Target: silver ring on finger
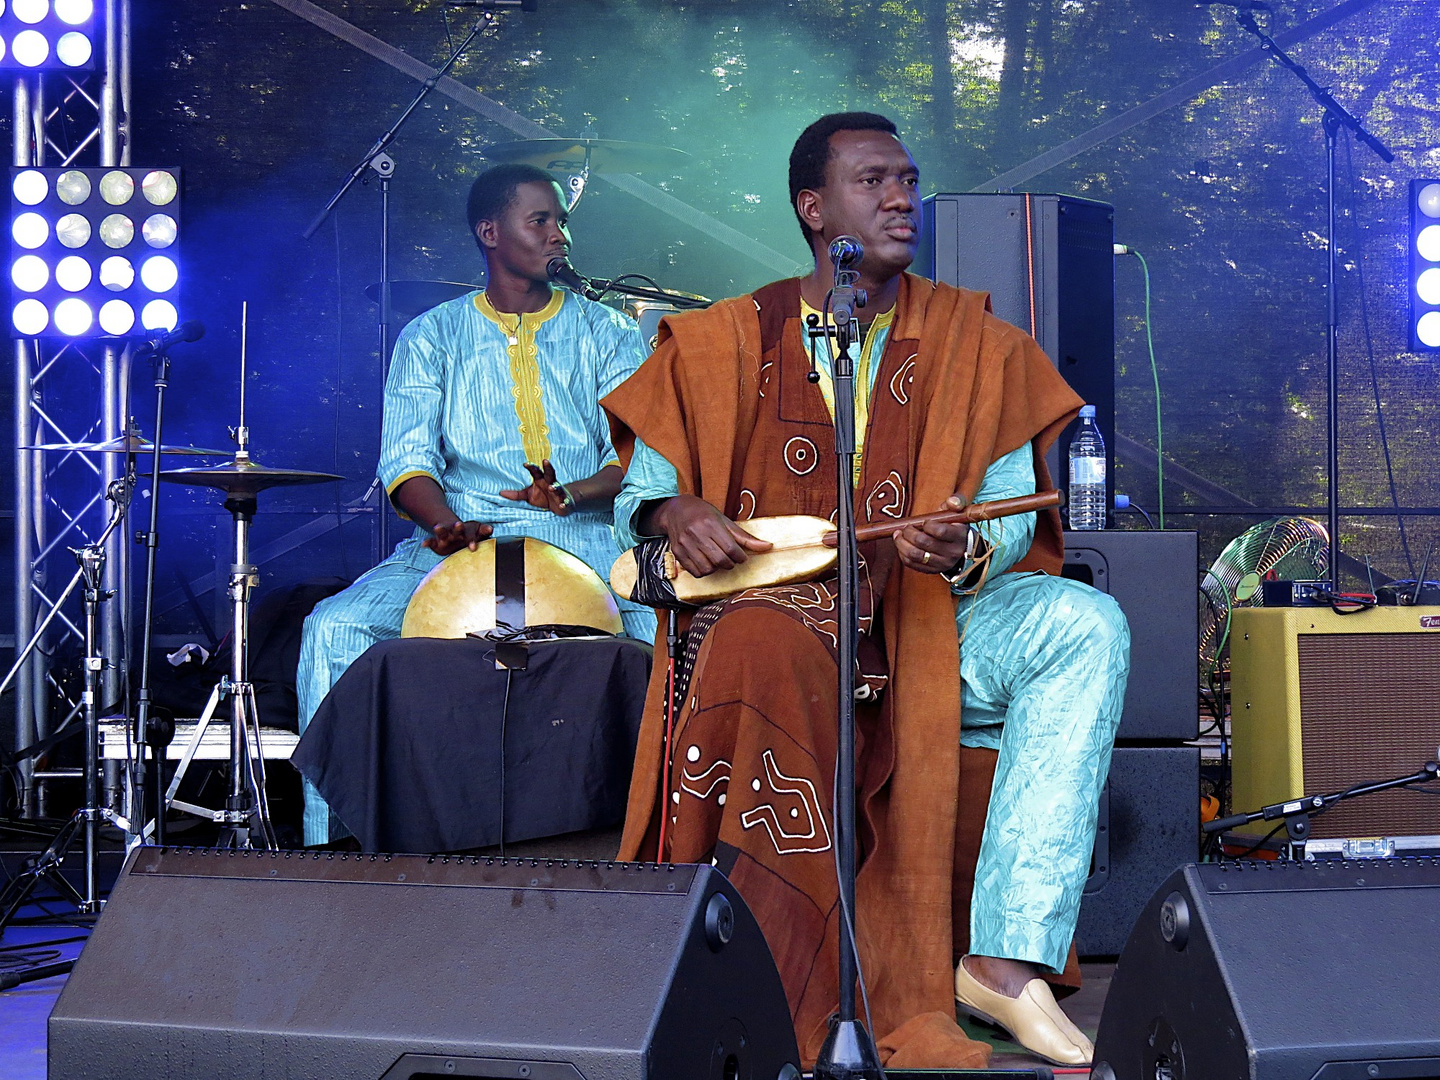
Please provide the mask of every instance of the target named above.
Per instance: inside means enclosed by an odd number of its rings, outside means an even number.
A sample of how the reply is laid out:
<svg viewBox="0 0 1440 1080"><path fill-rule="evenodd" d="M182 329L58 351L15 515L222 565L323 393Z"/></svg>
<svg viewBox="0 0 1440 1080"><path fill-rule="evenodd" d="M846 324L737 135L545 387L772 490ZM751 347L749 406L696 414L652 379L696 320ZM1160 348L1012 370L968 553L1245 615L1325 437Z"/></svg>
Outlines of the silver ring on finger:
<svg viewBox="0 0 1440 1080"><path fill-rule="evenodd" d="M928 565L931 559L931 551L924 551L922 558L922 564L926 564Z"/></svg>

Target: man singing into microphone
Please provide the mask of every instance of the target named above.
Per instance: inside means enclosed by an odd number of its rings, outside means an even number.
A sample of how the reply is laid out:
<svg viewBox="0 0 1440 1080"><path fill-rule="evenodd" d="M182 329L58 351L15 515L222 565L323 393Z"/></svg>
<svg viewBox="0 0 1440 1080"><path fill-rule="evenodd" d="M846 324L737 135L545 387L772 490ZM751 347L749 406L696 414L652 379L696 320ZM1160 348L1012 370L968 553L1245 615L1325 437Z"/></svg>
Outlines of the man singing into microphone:
<svg viewBox="0 0 1440 1080"><path fill-rule="evenodd" d="M975 527L928 523L861 546L859 669L856 673L859 866L855 931L880 1053L895 1068L983 1067L989 1048L967 1039L955 1022L955 1005L1000 1023L1033 1052L1061 1064L1088 1063L1093 1048L1057 1007L1046 978L1060 980L1071 945L1128 669L1128 627L1111 598L1061 576L1060 516L1052 510ZM871 524L1049 488L1043 454L1081 405L1034 341L988 313L988 297L904 274L915 254L921 213L918 169L889 120L870 113L827 115L802 133L790 156L790 200L815 261L811 273L661 324L659 347L634 377L604 399L628 473L615 506L617 540L665 536L680 564L699 577L757 556L769 546L744 531L747 518L801 513L830 518L836 507L831 339L818 327L835 274L831 244L846 235L862 245L855 373L856 456L853 480L858 522ZM664 761L664 666L656 665L633 778L621 857L717 862L755 911L782 974L805 1064L815 1061L837 1001L838 907L831 810L836 754L836 587L826 581L745 591L690 619L669 761Z"/></svg>
<svg viewBox="0 0 1440 1080"><path fill-rule="evenodd" d="M305 622L297 681L301 732L344 669L375 642L399 637L403 614L418 583L443 557L491 537L536 537L579 556L605 579L617 554L609 514L622 477L598 400L632 374L645 356L637 326L627 315L551 286L546 266L569 252L567 216L560 186L543 169L506 163L479 175L468 194L467 221L486 261L487 287L431 309L405 326L395 345L385 395L378 474L398 512L416 525L391 556L344 591L320 603ZM330 810L307 779L304 827L307 846L334 840ZM652 613L622 600L621 613L628 635L648 639L655 629Z"/></svg>

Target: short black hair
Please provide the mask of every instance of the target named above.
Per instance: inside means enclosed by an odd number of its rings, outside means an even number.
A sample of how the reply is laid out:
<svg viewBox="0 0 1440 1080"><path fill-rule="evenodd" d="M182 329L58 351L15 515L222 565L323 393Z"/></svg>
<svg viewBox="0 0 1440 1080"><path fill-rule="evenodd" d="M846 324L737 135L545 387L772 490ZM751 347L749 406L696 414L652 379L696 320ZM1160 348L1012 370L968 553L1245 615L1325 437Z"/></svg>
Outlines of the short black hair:
<svg viewBox="0 0 1440 1080"><path fill-rule="evenodd" d="M795 199L802 190L818 190L824 186L826 168L831 156L830 138L839 131L880 131L898 137L898 130L894 122L879 114L867 112L847 112L824 115L808 126L801 134L794 145L789 160L789 184L790 202L807 244L811 243L812 231L800 218Z"/></svg>
<svg viewBox="0 0 1440 1080"><path fill-rule="evenodd" d="M525 163L503 163L484 171L475 179L468 194L466 210L470 234L480 243L475 233L479 222L483 220L494 220L503 214L513 200L518 185L535 182L557 184L555 177L543 169Z"/></svg>

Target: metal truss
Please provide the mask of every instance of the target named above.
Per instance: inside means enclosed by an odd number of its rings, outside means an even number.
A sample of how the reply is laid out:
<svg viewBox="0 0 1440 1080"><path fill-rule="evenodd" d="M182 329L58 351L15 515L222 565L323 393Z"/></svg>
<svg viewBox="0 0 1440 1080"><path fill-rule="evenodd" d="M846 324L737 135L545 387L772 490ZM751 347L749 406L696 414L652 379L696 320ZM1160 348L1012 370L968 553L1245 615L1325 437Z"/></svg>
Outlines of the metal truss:
<svg viewBox="0 0 1440 1080"><path fill-rule="evenodd" d="M38 340L14 341L14 437L15 441L14 554L15 641L17 654L48 614L76 568L71 549L90 542L103 531L110 509L104 494L126 467L123 455L30 450L39 444L100 442L119 438L128 431L128 351L96 342L54 343ZM130 114L130 0L103 0L104 51L95 73L39 72L17 76L13 86L13 164L17 166L122 166L131 163L127 119ZM15 681L15 749L22 749L73 721L82 711L78 682L64 679L63 658L81 653L79 615L61 610ZM101 652L108 662L102 674L102 707L120 698L126 686L126 621L129 548L122 528L108 540L104 587L115 595L102 609ZM58 774L36 771L28 761L23 767L22 812L29 818L45 813L43 780Z"/></svg>

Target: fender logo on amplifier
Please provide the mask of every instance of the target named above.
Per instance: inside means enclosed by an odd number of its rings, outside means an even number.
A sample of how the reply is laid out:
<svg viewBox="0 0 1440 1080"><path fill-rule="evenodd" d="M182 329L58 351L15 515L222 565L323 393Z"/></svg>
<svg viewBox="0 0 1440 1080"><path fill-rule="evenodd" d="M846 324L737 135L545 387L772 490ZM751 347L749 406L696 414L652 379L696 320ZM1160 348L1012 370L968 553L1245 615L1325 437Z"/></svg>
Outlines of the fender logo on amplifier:
<svg viewBox="0 0 1440 1080"><path fill-rule="evenodd" d="M1440 615L1422 615L1419 620L1419 624L1422 629L1440 629Z"/></svg>

